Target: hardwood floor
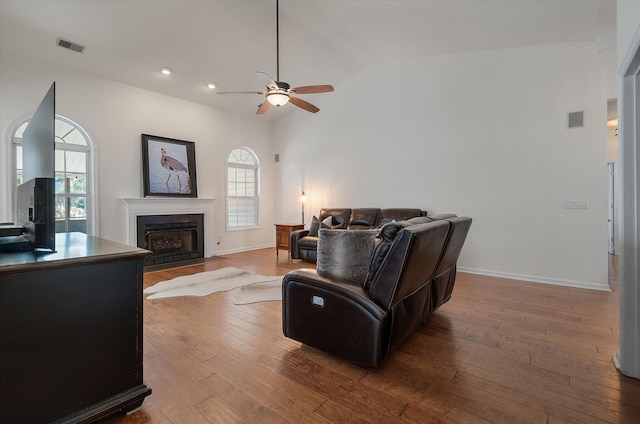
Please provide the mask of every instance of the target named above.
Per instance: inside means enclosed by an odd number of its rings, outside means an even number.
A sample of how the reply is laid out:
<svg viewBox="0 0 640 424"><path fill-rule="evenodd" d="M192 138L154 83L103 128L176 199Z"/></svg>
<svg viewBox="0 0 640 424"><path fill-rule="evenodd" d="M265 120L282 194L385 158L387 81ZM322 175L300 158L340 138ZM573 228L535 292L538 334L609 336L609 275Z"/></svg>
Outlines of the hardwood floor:
<svg viewBox="0 0 640 424"><path fill-rule="evenodd" d="M280 301L236 306L225 292L203 297L184 297L144 301L144 380L154 389L141 408L129 416L121 415L105 420L109 423L197 424L202 423L590 423L640 423L640 380L620 375L611 360L618 346L618 281L615 271L610 280L613 292L607 293L459 273L452 299L439 310L377 370L347 364L282 336ZM282 275L290 270L313 265L287 260L285 254L277 260L273 248L219 257L206 263L145 274L145 287L175 276L233 266L266 275ZM617 270L616 257L612 257L611 269Z"/></svg>

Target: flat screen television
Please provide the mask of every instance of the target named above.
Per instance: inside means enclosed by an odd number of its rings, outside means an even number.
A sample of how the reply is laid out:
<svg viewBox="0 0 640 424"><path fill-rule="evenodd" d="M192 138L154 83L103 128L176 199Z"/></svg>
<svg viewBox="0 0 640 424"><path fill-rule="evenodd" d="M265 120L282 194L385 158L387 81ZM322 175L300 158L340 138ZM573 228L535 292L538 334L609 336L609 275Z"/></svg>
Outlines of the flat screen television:
<svg viewBox="0 0 640 424"><path fill-rule="evenodd" d="M23 134L22 146L23 150L23 183L17 187L17 224L23 227L23 235L35 251L55 251L55 105L55 81L43 99L30 121Z"/></svg>

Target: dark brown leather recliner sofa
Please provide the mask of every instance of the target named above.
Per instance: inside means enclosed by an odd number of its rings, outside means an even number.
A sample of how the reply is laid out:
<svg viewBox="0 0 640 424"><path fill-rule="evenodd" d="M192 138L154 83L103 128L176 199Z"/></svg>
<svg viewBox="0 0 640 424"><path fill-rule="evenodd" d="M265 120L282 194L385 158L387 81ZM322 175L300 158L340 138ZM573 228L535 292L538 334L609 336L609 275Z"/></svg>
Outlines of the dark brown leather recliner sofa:
<svg viewBox="0 0 640 424"><path fill-rule="evenodd" d="M287 337L359 365L377 367L389 354L427 320L433 312L450 299L456 276L456 263L470 227L472 218L454 217L438 220L422 217L385 224L381 229L374 249L368 274L364 283L319 275L316 270L303 269L290 272L283 278L283 333Z"/></svg>
<svg viewBox="0 0 640 424"><path fill-rule="evenodd" d="M326 228L340 229L363 230L379 228L386 223L395 220L406 220L415 217L426 216L427 212L417 208L389 208L385 209L377 208L322 208L318 217L318 221L321 222L327 218L332 216L332 221L331 226ZM301 259L308 262L317 262L318 227L311 233L311 229L293 231L290 236L291 259Z"/></svg>

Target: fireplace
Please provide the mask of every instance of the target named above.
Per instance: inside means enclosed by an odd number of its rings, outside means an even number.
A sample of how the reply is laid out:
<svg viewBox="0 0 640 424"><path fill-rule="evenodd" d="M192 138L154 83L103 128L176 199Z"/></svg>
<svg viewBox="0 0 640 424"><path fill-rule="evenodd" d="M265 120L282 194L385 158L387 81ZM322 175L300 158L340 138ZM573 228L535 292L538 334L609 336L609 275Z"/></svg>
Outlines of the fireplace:
<svg viewBox="0 0 640 424"><path fill-rule="evenodd" d="M215 231L213 225L215 198L182 198L178 199L165 197L154 197L140 198L121 198L124 208L124 225L123 232L127 244L131 246L140 246L141 241L139 233L139 219L151 218L161 216L172 222L178 216L202 215L204 222L198 230L197 244L204 243L204 258L213 256L213 249L212 242ZM187 260L180 262L163 262L168 256L159 265L148 265L144 268L148 270L186 264ZM191 261L197 262L203 259L191 259ZM168 220L163 218L160 222ZM187 222L192 221L187 218ZM143 229L142 234L146 234ZM153 262L149 260L148 264Z"/></svg>
<svg viewBox="0 0 640 424"><path fill-rule="evenodd" d="M170 215L149 215L137 216L137 246L148 250L153 253L145 259L145 266L152 267L165 267L169 265L180 265L199 261L204 258L204 214L172 214Z"/></svg>

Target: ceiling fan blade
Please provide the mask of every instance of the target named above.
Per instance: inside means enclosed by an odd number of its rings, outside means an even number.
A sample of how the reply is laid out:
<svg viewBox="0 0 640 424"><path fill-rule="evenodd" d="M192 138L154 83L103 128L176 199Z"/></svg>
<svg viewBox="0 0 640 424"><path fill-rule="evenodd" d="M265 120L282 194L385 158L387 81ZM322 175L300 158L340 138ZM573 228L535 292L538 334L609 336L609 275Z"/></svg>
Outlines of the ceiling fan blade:
<svg viewBox="0 0 640 424"><path fill-rule="evenodd" d="M329 85L313 85L311 86L306 86L293 88L292 91L298 94L306 94L319 93L330 92L334 91L333 86Z"/></svg>
<svg viewBox="0 0 640 424"><path fill-rule="evenodd" d="M279 87L278 86L274 80L267 74L263 72L256 71L256 76L270 89L276 89Z"/></svg>
<svg viewBox="0 0 640 424"><path fill-rule="evenodd" d="M258 94L262 95L266 94L265 92L249 91L235 91L231 92L218 92L215 94Z"/></svg>
<svg viewBox="0 0 640 424"><path fill-rule="evenodd" d="M290 102L299 107L312 113L317 113L320 109L308 102L298 98L291 96L290 97Z"/></svg>
<svg viewBox="0 0 640 424"><path fill-rule="evenodd" d="M258 115L266 113L269 108L271 107L271 103L269 101L265 100L258 108L258 109L256 112Z"/></svg>

